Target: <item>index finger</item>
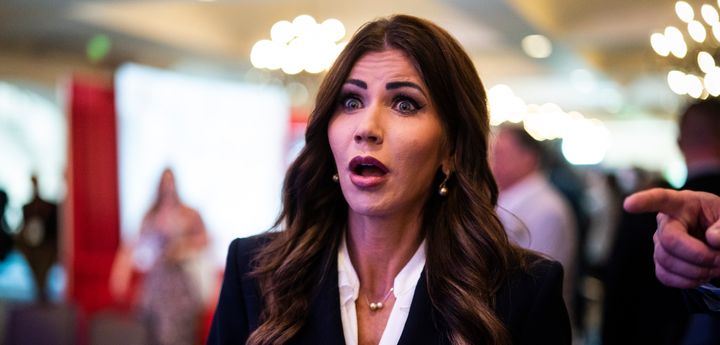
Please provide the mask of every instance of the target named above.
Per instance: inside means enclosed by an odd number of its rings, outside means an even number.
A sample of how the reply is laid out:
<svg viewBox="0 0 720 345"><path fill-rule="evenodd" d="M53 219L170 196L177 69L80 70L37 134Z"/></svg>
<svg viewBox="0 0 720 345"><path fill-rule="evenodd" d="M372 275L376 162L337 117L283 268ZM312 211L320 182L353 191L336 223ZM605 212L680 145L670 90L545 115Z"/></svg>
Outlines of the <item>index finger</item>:
<svg viewBox="0 0 720 345"><path fill-rule="evenodd" d="M653 212L661 212L673 215L678 211L683 208L685 202L687 202L678 191L660 188L651 189L635 193L626 198L623 205L626 211L634 213Z"/></svg>

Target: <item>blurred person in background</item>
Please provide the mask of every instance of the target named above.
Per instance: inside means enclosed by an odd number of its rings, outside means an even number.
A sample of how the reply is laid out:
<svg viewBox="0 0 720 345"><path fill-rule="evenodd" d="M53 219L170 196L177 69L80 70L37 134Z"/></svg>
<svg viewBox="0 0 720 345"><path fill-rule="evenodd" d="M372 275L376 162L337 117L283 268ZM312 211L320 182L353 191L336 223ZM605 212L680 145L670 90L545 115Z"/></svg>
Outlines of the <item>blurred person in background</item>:
<svg viewBox="0 0 720 345"><path fill-rule="evenodd" d="M209 344L538 344L570 344L569 321L562 297L562 268L560 264L540 257L511 243L494 210L498 191L487 161L489 123L485 93L473 63L453 36L431 22L415 17L399 15L367 23L353 36L323 80L305 133L306 144L287 172L283 192L283 207L276 226L280 230L254 237L234 240L229 249L224 280L210 335Z"/></svg>
<svg viewBox="0 0 720 345"><path fill-rule="evenodd" d="M0 189L0 262L4 261L12 249L13 247L13 240L12 236L10 232L10 228L8 224L6 219L5 214L9 200L7 193L4 190Z"/></svg>
<svg viewBox="0 0 720 345"><path fill-rule="evenodd" d="M572 301L568 304L573 308L571 314L578 331L582 331L585 322L584 317L586 313L586 298L588 294L584 289L584 280L589 274L589 263L587 259L587 248L588 234L592 226L597 224L598 218L602 222L607 220L606 214L600 214L597 205L601 198L596 198L597 182L593 177L597 175L588 170L580 171L565 158L562 152L562 140L556 139L542 141L542 166L549 183L553 185L568 203L575 222L576 250L573 271L570 275L573 279L572 286Z"/></svg>
<svg viewBox="0 0 720 345"><path fill-rule="evenodd" d="M645 343L671 345L680 344L687 324L687 313L681 292L663 285L656 280L652 256L653 250L652 238L656 227L655 215L648 213L635 214L623 211L620 216L608 259L602 276L604 293L601 332L603 344L612 345ZM656 187L670 188L669 184L656 176L654 181L646 181L630 193ZM640 175L646 176L650 173L637 170Z"/></svg>
<svg viewBox="0 0 720 345"><path fill-rule="evenodd" d="M720 196L720 101L716 97L694 102L687 107L682 114L679 124L679 129L678 145L684 157L687 167L687 180L681 189L708 192ZM691 315L685 338L684 344L715 344L720 343L720 315Z"/></svg>
<svg viewBox="0 0 720 345"><path fill-rule="evenodd" d="M577 256L577 233L576 224L571 207L566 199L548 180L542 170L543 148L539 142L530 136L522 126L505 124L498 127L493 139L491 161L491 165L499 190L497 212L509 236L522 246L546 255L558 261L563 265L565 273L564 284L564 296L566 304L571 305L573 300L575 263Z"/></svg>
<svg viewBox="0 0 720 345"><path fill-rule="evenodd" d="M39 181L36 175L31 175L32 197L30 201L22 207L23 221L15 238L15 246L25 257L31 269L40 302L45 304L49 299L47 286L48 282L47 278L51 267L58 261L58 235L59 231L58 212L57 204L41 199L39 192Z"/></svg>
<svg viewBox="0 0 720 345"><path fill-rule="evenodd" d="M652 252L658 253L658 244L653 245L653 240L656 236L657 220L654 213L631 214L626 212L622 216L613 251L606 274L605 291L605 308L603 318L603 341L608 344L621 344L647 341L658 344L717 344L720 340L720 317L711 315L687 315L686 298L681 291L661 284L656 277L656 272L660 269L653 260ZM720 100L708 99L689 104L682 113L679 122L678 146L686 161L688 177L681 189L694 190L720 194ZM647 186L643 189L655 187L670 187L665 181ZM659 299L665 302L658 304Z"/></svg>
<svg viewBox="0 0 720 345"><path fill-rule="evenodd" d="M687 107L680 119L678 145L684 157L687 167L687 180L681 189L703 191L720 195L720 100L712 98L691 104Z"/></svg>
<svg viewBox="0 0 720 345"><path fill-rule="evenodd" d="M214 272L205 255L208 244L208 235L200 214L195 210L182 202L176 189L175 178L171 169L167 168L162 172L155 201L143 218L138 238L133 245L125 245L119 250L111 276L111 290L118 299L128 298L133 271L137 270L144 273L136 303L142 319L148 327L153 344L167 345L174 344L197 344L202 314L205 310L209 296L207 287L208 281L214 281Z"/></svg>

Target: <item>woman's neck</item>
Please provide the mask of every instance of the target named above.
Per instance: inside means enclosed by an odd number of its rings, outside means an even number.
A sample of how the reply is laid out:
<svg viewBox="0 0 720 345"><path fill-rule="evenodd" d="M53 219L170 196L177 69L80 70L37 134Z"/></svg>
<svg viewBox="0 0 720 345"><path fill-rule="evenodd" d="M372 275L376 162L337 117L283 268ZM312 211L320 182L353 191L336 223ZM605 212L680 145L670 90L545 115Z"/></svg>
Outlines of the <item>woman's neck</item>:
<svg viewBox="0 0 720 345"><path fill-rule="evenodd" d="M395 277L413 256L422 242L422 235L419 216L407 218L375 217L360 216L351 214L349 218L349 223L347 235L347 245L350 258L359 278L361 291L370 296L383 297L393 285Z"/></svg>

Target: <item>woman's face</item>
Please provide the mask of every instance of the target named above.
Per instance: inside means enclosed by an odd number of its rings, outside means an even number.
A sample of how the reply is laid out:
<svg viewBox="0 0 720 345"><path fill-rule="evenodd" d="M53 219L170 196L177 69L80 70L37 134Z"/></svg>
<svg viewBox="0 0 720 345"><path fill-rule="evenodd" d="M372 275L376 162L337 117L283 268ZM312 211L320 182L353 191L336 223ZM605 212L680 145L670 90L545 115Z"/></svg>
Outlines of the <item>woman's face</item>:
<svg viewBox="0 0 720 345"><path fill-rule="evenodd" d="M173 201L176 197L176 192L174 176L172 172L166 169L162 174L160 185L160 197L165 201Z"/></svg>
<svg viewBox="0 0 720 345"><path fill-rule="evenodd" d="M419 212L430 192L436 190L431 185L438 168L444 165L447 170L449 157L443 144L443 131L440 118L431 101L429 91L411 62L402 51L396 50L367 53L357 61L343 86L336 111L329 124L328 137L335 161L343 194L353 213L369 216L385 216L405 212Z"/></svg>

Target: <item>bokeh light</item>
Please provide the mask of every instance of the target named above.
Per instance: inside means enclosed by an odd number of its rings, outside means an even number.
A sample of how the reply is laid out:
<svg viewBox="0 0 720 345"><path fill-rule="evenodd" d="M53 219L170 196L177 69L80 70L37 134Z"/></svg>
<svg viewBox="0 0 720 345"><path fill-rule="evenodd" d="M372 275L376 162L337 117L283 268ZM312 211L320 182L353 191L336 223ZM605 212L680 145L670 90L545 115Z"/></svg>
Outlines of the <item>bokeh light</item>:
<svg viewBox="0 0 720 345"><path fill-rule="evenodd" d="M529 35L522 39L521 44L522 48L527 55L534 58L545 58L549 57L552 53L552 44L548 38L542 35L534 34L536 35Z"/></svg>
<svg viewBox="0 0 720 345"><path fill-rule="evenodd" d="M315 74L328 69L332 64L346 43L340 41L346 34L345 27L339 20L332 18L326 20L320 24L310 15L299 15L292 22L285 20L275 23L270 30L270 40L264 39L257 42L253 47L250 56L251 62L255 68L275 70L280 69L286 74L293 75L304 71Z"/></svg>
<svg viewBox="0 0 720 345"><path fill-rule="evenodd" d="M106 35L102 34L98 34L91 37L86 46L86 54L89 60L94 63L100 62L102 60L107 56L111 48L111 42L110 38Z"/></svg>

